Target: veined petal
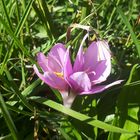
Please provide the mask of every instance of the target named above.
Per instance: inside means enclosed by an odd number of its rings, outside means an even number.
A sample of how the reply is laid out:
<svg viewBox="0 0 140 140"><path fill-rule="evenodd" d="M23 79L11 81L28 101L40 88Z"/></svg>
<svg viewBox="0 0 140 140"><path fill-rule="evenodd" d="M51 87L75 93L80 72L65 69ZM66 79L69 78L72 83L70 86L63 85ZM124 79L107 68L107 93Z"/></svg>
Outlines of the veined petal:
<svg viewBox="0 0 140 140"><path fill-rule="evenodd" d="M33 68L35 72L42 81L44 81L44 77L39 71L36 65L34 63Z"/></svg>
<svg viewBox="0 0 140 140"><path fill-rule="evenodd" d="M70 58L69 53L70 46L69 46L65 54L64 59L64 78L69 84L68 79L69 75L71 75L73 71L72 70L72 66Z"/></svg>
<svg viewBox="0 0 140 140"><path fill-rule="evenodd" d="M49 53L50 55L55 57L57 61L58 60L61 64L62 66L64 62L64 58L66 51L66 49L62 43L57 43L57 44L53 46Z"/></svg>
<svg viewBox="0 0 140 140"><path fill-rule="evenodd" d="M82 72L75 72L77 73L73 73L69 78L69 80L73 90L78 93L84 91L89 91L91 88L91 83L89 78L87 74L88 73Z"/></svg>
<svg viewBox="0 0 140 140"><path fill-rule="evenodd" d="M98 61L98 55L99 51L98 53L98 47L96 43L97 42L92 42L91 44L87 49L84 55L85 62L84 65L84 70L90 70L88 69L93 70L96 65Z"/></svg>
<svg viewBox="0 0 140 140"><path fill-rule="evenodd" d="M105 60L106 62L103 64L106 66L102 66L104 65L102 64L103 65L98 67L106 67L104 70L102 76L103 74L104 79L105 79L110 75L111 71L111 54L108 43L105 41L97 41L97 45L99 49L99 61Z"/></svg>
<svg viewBox="0 0 140 140"><path fill-rule="evenodd" d="M87 37L88 37L88 32L84 37L79 48L75 61L73 69L74 72L81 71L83 69L84 59L83 45Z"/></svg>
<svg viewBox="0 0 140 140"><path fill-rule="evenodd" d="M60 77L53 73L49 72L45 72L44 75L40 73L35 64L33 67L35 72L41 80L50 86L59 90L67 90L68 88L68 86L64 79Z"/></svg>
<svg viewBox="0 0 140 140"><path fill-rule="evenodd" d="M64 57L66 52L66 49L63 44L59 43L55 45L54 45L50 51L47 57L47 66L49 71L52 72L59 72L59 73L63 72L64 61Z"/></svg>
<svg viewBox="0 0 140 140"><path fill-rule="evenodd" d="M47 66L49 71L52 72L57 72L61 73L63 71L63 67L60 61L58 60L60 59L58 59L54 56L50 54L48 54L47 59Z"/></svg>
<svg viewBox="0 0 140 140"><path fill-rule="evenodd" d="M120 80L116 81L110 84L106 85L99 85L93 86L91 90L89 91L84 91L79 94L80 95L92 94L99 93L115 85L119 84L124 80Z"/></svg>
<svg viewBox="0 0 140 140"><path fill-rule="evenodd" d="M99 60L110 60L111 56L111 51L110 51L108 43L105 41L97 41L97 45L99 50Z"/></svg>
<svg viewBox="0 0 140 140"><path fill-rule="evenodd" d="M49 81L49 83L53 83L55 86L53 87L59 90L68 90L68 86L63 77L60 77L55 74L50 72L46 72L45 74L44 72L44 76L47 81Z"/></svg>
<svg viewBox="0 0 140 140"><path fill-rule="evenodd" d="M43 53L39 52L37 55L37 61L40 67L42 68L43 72L47 71L48 70L47 65L47 58Z"/></svg>
<svg viewBox="0 0 140 140"><path fill-rule="evenodd" d="M102 82L106 80L110 73L111 69L111 64L108 64L106 60L101 60L103 61L99 61L96 65L94 69L95 74L94 75L89 73L89 77L92 83L92 85L94 85Z"/></svg>
<svg viewBox="0 0 140 140"><path fill-rule="evenodd" d="M107 61L107 67L105 67L109 70L107 70L108 72L108 76L110 73L111 67L110 69L111 61L111 56L108 44L106 43L108 42L102 41L98 41L96 42L92 42L90 46L87 49L85 53L84 58L86 63L84 63L84 70L88 70L87 69L92 71L93 70L94 70L96 66L100 61L105 60Z"/></svg>

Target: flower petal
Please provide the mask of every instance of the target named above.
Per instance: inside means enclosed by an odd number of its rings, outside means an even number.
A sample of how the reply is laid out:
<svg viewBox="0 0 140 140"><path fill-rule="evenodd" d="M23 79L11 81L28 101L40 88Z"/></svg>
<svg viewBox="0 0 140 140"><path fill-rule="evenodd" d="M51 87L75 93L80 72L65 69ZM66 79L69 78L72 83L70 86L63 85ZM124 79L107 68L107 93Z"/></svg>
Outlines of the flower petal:
<svg viewBox="0 0 140 140"><path fill-rule="evenodd" d="M90 79L92 83L92 85L94 85L102 82L106 80L110 72L111 64L109 67L109 63L107 66L107 61L105 60L103 60L99 62L96 64L96 66L94 70L95 74L90 73L92 74L88 73L90 74L88 74Z"/></svg>
<svg viewBox="0 0 140 140"><path fill-rule="evenodd" d="M55 88L59 90L68 90L68 85L65 81L63 77L60 77L53 73L47 72L44 74L45 80L46 78L46 83L49 82L48 85L49 83L54 84L54 87L52 88Z"/></svg>
<svg viewBox="0 0 140 140"><path fill-rule="evenodd" d="M64 58L66 51L66 49L62 43L57 43L57 44L53 46L49 53L50 55L55 57L57 61L58 60L61 64L62 66L64 62Z"/></svg>
<svg viewBox="0 0 140 140"><path fill-rule="evenodd" d="M107 66L105 70L108 72L106 72L107 76L110 74L111 68L111 57L109 48L108 44L104 41L98 41L96 42L92 42L90 46L88 47L84 56L84 58L86 63L84 63L84 70L93 71L96 67L99 62L103 60L106 60L107 63L106 64Z"/></svg>
<svg viewBox="0 0 140 140"><path fill-rule="evenodd" d="M88 32L84 37L79 48L75 61L73 68L74 73L75 72L80 71L83 69L84 59L83 46L83 45L85 41L88 36Z"/></svg>
<svg viewBox="0 0 140 140"><path fill-rule="evenodd" d="M47 65L47 58L43 53L39 52L37 55L37 61L40 67L42 68L43 72L47 71L48 70Z"/></svg>
<svg viewBox="0 0 140 140"><path fill-rule="evenodd" d="M68 88L68 86L64 79L63 79L59 77L55 74L50 72L45 72L44 75L41 74L37 68L35 64L33 67L35 72L41 80L50 86L59 90L67 90Z"/></svg>
<svg viewBox="0 0 140 140"><path fill-rule="evenodd" d="M73 71L72 70L72 66L70 58L69 53L70 46L69 46L65 54L64 59L64 78L69 84L68 79L69 75L71 75Z"/></svg>
<svg viewBox="0 0 140 140"><path fill-rule="evenodd" d="M58 60L60 59L58 59L54 56L50 54L48 54L47 59L47 67L50 72L57 72L61 73L63 70L63 66L62 66L60 61Z"/></svg>
<svg viewBox="0 0 140 140"><path fill-rule="evenodd" d="M102 74L103 78L104 79L105 79L110 75L111 71L111 54L108 43L105 41L97 41L97 45L99 49L99 61L105 60L104 66L105 65L104 67L103 64L100 64L103 66L98 66L100 67L104 68L103 67L105 68ZM98 69L97 70L98 72ZM100 73L99 74L100 76Z"/></svg>
<svg viewBox="0 0 140 140"><path fill-rule="evenodd" d="M47 57L47 66L49 71L53 72L57 72L61 73L63 72L64 58L66 51L66 49L63 44L59 43L55 45L54 45L50 51Z"/></svg>
<svg viewBox="0 0 140 140"><path fill-rule="evenodd" d="M93 94L101 92L115 85L119 84L124 80L120 80L116 81L110 84L106 85L97 85L92 87L92 90L88 91L84 91L79 94L80 95Z"/></svg>
<svg viewBox="0 0 140 140"><path fill-rule="evenodd" d="M99 50L99 60L106 60L110 61L111 57L111 54L108 43L105 41L97 41L97 45Z"/></svg>
<svg viewBox="0 0 140 140"><path fill-rule="evenodd" d="M98 61L98 55L99 51L98 53L98 47L96 43L97 42L92 42L91 44L87 49L84 55L84 58L86 63L84 63L84 70L88 70L91 69L93 70L96 65Z"/></svg>
<svg viewBox="0 0 140 140"><path fill-rule="evenodd" d="M82 72L77 72L73 74L69 77L69 81L71 85L73 90L76 92L79 92L77 93L84 91L89 91L91 88L91 83L89 78L87 74L88 73Z"/></svg>

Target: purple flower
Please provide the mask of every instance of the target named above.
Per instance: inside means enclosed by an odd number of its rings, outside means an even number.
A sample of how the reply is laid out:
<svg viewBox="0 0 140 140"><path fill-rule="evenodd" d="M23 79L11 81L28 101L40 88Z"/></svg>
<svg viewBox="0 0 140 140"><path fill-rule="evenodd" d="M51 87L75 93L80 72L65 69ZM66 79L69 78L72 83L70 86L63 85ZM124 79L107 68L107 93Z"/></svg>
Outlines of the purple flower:
<svg viewBox="0 0 140 140"><path fill-rule="evenodd" d="M40 79L50 86L54 88L59 90L62 94L63 99L64 103L65 106L70 107L76 95L91 94L101 92L106 89L114 85L121 83L122 80L119 80L107 85L100 85L100 83L104 82L110 74L111 70L111 56L109 47L107 42L106 41L102 41L92 42L85 52L84 50L83 52L83 44L86 38L87 38L87 34L82 41L81 45L80 46L74 63L72 67L69 51L70 46L67 50L63 44L59 43L54 46L53 47L48 54L46 58L43 53L38 53L37 57L37 61L43 72L43 74L41 74L35 65L33 66L36 73ZM68 93L68 92L70 88L70 93Z"/></svg>
<svg viewBox="0 0 140 140"><path fill-rule="evenodd" d="M36 66L35 65L33 66L36 73L40 79L50 86L61 91L67 91L68 89L68 85L64 78L64 57L66 54L66 49L63 44L58 43L58 44L55 45L51 50L47 56L47 58L42 52L38 53L37 57L37 61L43 72L43 74L39 73L39 72Z"/></svg>

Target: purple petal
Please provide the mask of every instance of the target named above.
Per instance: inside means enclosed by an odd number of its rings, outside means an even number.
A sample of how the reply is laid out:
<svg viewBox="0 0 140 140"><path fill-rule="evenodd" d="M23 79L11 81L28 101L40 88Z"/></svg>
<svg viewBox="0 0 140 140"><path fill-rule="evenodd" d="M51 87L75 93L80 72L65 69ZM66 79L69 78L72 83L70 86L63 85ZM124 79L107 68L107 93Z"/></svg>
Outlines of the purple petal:
<svg viewBox="0 0 140 140"><path fill-rule="evenodd" d="M93 94L101 92L115 85L119 84L124 80L119 80L117 81L116 81L110 84L106 85L98 85L100 86L96 85L98 86L93 86L92 89L93 90L81 92L79 95Z"/></svg>
<svg viewBox="0 0 140 140"><path fill-rule="evenodd" d="M77 72L73 74L69 77L69 80L73 90L76 92L89 91L91 88L91 83L89 78L87 74L88 73L82 72Z"/></svg>
<svg viewBox="0 0 140 140"><path fill-rule="evenodd" d="M86 39L88 36L88 34L86 34L83 39L79 48L75 61L73 69L74 72L81 71L83 67L84 61L83 47L83 44Z"/></svg>
<svg viewBox="0 0 140 140"><path fill-rule="evenodd" d="M50 72L57 72L61 73L63 71L63 67L60 61L58 60L60 59L58 59L54 56L50 54L48 54L47 61L47 67Z"/></svg>
<svg viewBox="0 0 140 140"><path fill-rule="evenodd" d="M47 71L48 70L47 65L47 58L43 53L39 52L37 55L37 61L40 67L42 68L43 72Z"/></svg>
<svg viewBox="0 0 140 140"><path fill-rule="evenodd" d="M108 43L105 41L97 41L97 45L99 48L99 59L100 61L104 60L107 62L103 64L106 66L101 65L103 66L101 67L106 67L102 75L105 80L110 74L111 70L111 54ZM98 69L97 70L98 72Z"/></svg>
<svg viewBox="0 0 140 140"><path fill-rule="evenodd" d="M111 54L108 43L104 41L97 41L97 45L99 48L99 60L105 62L103 63L98 63L98 65L96 69L95 70L95 71L97 75L96 79L99 78L97 79L101 82L105 81L108 76L110 75L111 71ZM104 69L105 70L100 70L100 69Z"/></svg>
<svg viewBox="0 0 140 140"><path fill-rule="evenodd" d="M33 68L35 72L42 81L45 81L45 79L43 75L43 74L40 73L36 65L33 65Z"/></svg>
<svg viewBox="0 0 140 140"><path fill-rule="evenodd" d="M54 45L50 51L47 57L47 66L49 71L52 72L59 72L59 73L63 72L64 58L66 51L66 49L63 44L59 43L55 45Z"/></svg>
<svg viewBox="0 0 140 140"><path fill-rule="evenodd" d="M89 74L91 73L88 74L90 79L91 80L93 85L100 83L106 80L110 73L111 67L111 66L109 63L107 66L107 61L105 60L103 60L99 62L96 64L96 66L94 70L95 74Z"/></svg>
<svg viewBox="0 0 140 140"><path fill-rule="evenodd" d="M105 68L109 69L106 71L110 73L108 74L110 74L111 57L109 48L108 44L104 41L98 41L96 42L92 42L90 46L88 47L86 52L84 56L85 62L87 63L84 63L84 70L86 70L90 71L94 70L99 62L103 60L105 60L108 62L106 63L107 67Z"/></svg>
<svg viewBox="0 0 140 140"><path fill-rule="evenodd" d="M65 54L64 61L64 78L69 84L68 79L69 75L73 74L72 73L72 66L69 54L69 50L70 48L69 46Z"/></svg>
<svg viewBox="0 0 140 140"><path fill-rule="evenodd" d="M63 77L60 77L53 73L47 72L44 74L45 79L48 81L50 82L48 83L52 83L56 86L54 88L58 89L59 90L68 90L68 86Z"/></svg>
<svg viewBox="0 0 140 140"><path fill-rule="evenodd" d="M92 69L93 70L96 65L98 61L98 47L96 43L97 42L92 42L91 44L87 49L84 55L84 58L86 63L84 63L84 69L87 70Z"/></svg>
<svg viewBox="0 0 140 140"><path fill-rule="evenodd" d="M49 53L50 55L55 57L57 61L58 60L61 64L62 66L64 62L64 58L66 51L66 49L63 44L59 43L57 43L57 44L53 46Z"/></svg>
<svg viewBox="0 0 140 140"><path fill-rule="evenodd" d="M97 45L99 50L99 60L110 60L111 58L111 54L108 43L105 41L97 41Z"/></svg>
<svg viewBox="0 0 140 140"><path fill-rule="evenodd" d="M53 73L49 72L45 72L44 75L41 74L37 68L35 64L33 67L35 72L41 80L50 86L59 90L67 90L68 89L68 85L67 84L63 78L64 77L60 77Z"/></svg>

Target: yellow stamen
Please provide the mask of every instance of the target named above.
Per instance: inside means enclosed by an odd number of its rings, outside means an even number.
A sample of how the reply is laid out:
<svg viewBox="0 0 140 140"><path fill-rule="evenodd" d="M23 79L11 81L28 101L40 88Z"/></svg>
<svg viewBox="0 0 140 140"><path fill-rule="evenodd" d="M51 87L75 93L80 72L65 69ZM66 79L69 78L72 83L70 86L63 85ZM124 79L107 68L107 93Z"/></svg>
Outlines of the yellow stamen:
<svg viewBox="0 0 140 140"><path fill-rule="evenodd" d="M62 73L56 72L54 72L58 77L63 79L63 73L61 72Z"/></svg>

